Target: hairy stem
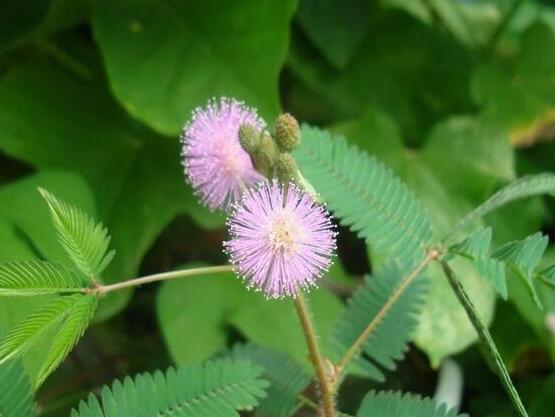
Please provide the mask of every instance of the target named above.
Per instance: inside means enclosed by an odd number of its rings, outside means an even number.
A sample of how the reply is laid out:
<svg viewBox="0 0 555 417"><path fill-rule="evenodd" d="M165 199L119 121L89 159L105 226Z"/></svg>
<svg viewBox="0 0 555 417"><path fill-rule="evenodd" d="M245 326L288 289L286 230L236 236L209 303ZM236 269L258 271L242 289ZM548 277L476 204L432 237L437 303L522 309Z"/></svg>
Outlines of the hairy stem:
<svg viewBox="0 0 555 417"><path fill-rule="evenodd" d="M337 366L337 371L338 375L335 384L339 384L341 380L341 376L347 368L350 363L360 352L365 342L371 334L384 318L406 289L412 282L427 266L431 261L438 258L440 254L437 249L430 249L422 260L401 282L391 297L375 317L371 320L367 326L340 360Z"/></svg>
<svg viewBox="0 0 555 417"><path fill-rule="evenodd" d="M500 379L512 402L515 409L520 417L529 417L519 395L511 380L510 376L489 332L478 313L475 307L460 281L456 278L455 273L445 261L440 261L443 270L460 303L462 304L484 347L486 353L494 365Z"/></svg>
<svg viewBox="0 0 555 417"><path fill-rule="evenodd" d="M232 271L232 267L229 265L223 265L219 266L202 267L159 273L125 281L109 285L96 284L94 287L87 289L83 292L101 295L114 291L120 290L154 282L199 275L228 272Z"/></svg>
<svg viewBox="0 0 555 417"><path fill-rule="evenodd" d="M315 370L321 396L321 404L324 417L335 417L334 401L331 383L326 371L324 359L321 354L316 335L310 316L304 295L299 292L295 298L294 302L308 348L309 356Z"/></svg>

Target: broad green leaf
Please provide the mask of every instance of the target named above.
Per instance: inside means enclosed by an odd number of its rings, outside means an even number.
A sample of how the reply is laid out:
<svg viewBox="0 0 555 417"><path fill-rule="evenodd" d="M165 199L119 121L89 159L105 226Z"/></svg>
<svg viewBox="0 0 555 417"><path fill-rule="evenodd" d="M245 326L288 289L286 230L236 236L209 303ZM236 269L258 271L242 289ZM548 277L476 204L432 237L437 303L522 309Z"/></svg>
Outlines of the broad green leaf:
<svg viewBox="0 0 555 417"><path fill-rule="evenodd" d="M194 365L177 369L170 368L165 374L159 371L137 375L132 380L129 376L121 382L117 380L109 387L105 386L99 401L92 393L87 402L82 401L77 409L72 410L71 417L114 417L131 416L135 417L158 416L162 417L174 415L177 409L180 417L208 416L229 417L238 417L238 411L249 410L258 405L259 399L265 396L268 382L262 379L262 368L242 359L234 361L223 359L199 365Z"/></svg>
<svg viewBox="0 0 555 417"><path fill-rule="evenodd" d="M97 223L82 210L59 199L45 189L41 188L39 190L46 202L54 225L57 231L59 240L65 250L77 268L89 278L97 278L108 265L115 253L114 251L108 252L110 237L107 230L101 223Z"/></svg>
<svg viewBox="0 0 555 417"><path fill-rule="evenodd" d="M0 416L5 417L36 417L37 414L34 408L31 385L21 363L17 361L12 361L0 366Z"/></svg>
<svg viewBox="0 0 555 417"><path fill-rule="evenodd" d="M260 345L286 351L306 364L307 356L306 348L293 304L290 300L266 300L262 294L248 291L243 283L231 273L214 275L206 275L163 283L157 298L157 313L162 333L172 357L177 364L188 364L205 359L226 347L228 328L234 328L250 340ZM341 302L327 290L320 289L309 294L308 298L311 305L319 335L327 347L332 322L341 308ZM195 334L195 343L183 337L183 334ZM210 294L210 303L206 303L206 294ZM202 321L197 320L202 316Z"/></svg>
<svg viewBox="0 0 555 417"><path fill-rule="evenodd" d="M55 335L59 328L74 308L84 295L69 295L71 296L58 297L54 298L49 301L42 307L17 324L11 327L0 339L0 364L5 363L7 360L19 358L40 341L47 339Z"/></svg>
<svg viewBox="0 0 555 417"><path fill-rule="evenodd" d="M116 97L131 114L163 134L177 135L193 109L206 102L212 96L234 96L257 108L269 122L279 112L278 87L278 76L287 50L289 25L295 5L295 1L259 2L255 0L218 2L213 0L197 2L163 0L155 2L140 0L127 0L116 2L99 2L93 21L95 36L103 54L109 79ZM129 62L133 62L133 72L129 71Z"/></svg>
<svg viewBox="0 0 555 417"><path fill-rule="evenodd" d="M97 297L93 296L81 296L74 304L61 325L59 330L53 340L52 345L42 366L37 378L36 385L40 386L47 376L57 368L77 343L89 325L93 317L98 301Z"/></svg>
<svg viewBox="0 0 555 417"><path fill-rule="evenodd" d="M32 260L28 261L12 261L0 263L0 296L31 296L63 293L80 292L86 285L81 278L72 271L60 264L56 264L38 260Z"/></svg>
<svg viewBox="0 0 555 417"><path fill-rule="evenodd" d="M489 121L505 128L509 133L512 143L518 146L526 146L545 139L549 139L551 134L550 128L555 120L555 101L553 97L555 90L555 84L552 80L550 75L555 68L555 53L551 47L555 39L555 27L550 27L544 23L537 23L527 30L522 39L519 52L514 61L500 60L485 63L478 67L473 76L471 88L475 102L481 106L482 116Z"/></svg>
<svg viewBox="0 0 555 417"><path fill-rule="evenodd" d="M363 371L373 379L384 381L383 368L391 370L396 368L395 362L402 359L408 344L418 323L418 316L422 307L426 292L427 282L426 278L421 276L415 278L403 291L399 291L406 277L410 272L413 265L408 263L401 266L395 263L389 263L378 268L374 274L366 277L365 284L355 292L335 324L333 334L339 355L343 355L369 326L373 329L363 344L364 359L360 358L358 364Z"/></svg>
<svg viewBox="0 0 555 417"><path fill-rule="evenodd" d="M300 25L311 40L330 63L339 68L345 68L365 34L368 27L368 16L370 12L365 3L357 0L350 0L339 2L331 0L304 0L299 2L299 7L296 17Z"/></svg>
<svg viewBox="0 0 555 417"><path fill-rule="evenodd" d="M235 346L231 354L233 358L246 359L264 368L264 372L263 377L269 381L270 385L267 390L267 397L261 400L260 404L256 410L255 415L262 417L290 417L299 409L299 396L304 391L311 381L311 376L300 363L296 361L286 353L271 349L265 348L251 344Z"/></svg>
<svg viewBox="0 0 555 417"><path fill-rule="evenodd" d="M392 255L401 259L422 254L431 237L430 221L426 213L419 203L392 171L375 158L348 144L344 137L335 137L324 131L304 125L302 129L303 141L295 153L301 172L322 196L341 223L349 227L361 237L378 252Z"/></svg>
<svg viewBox="0 0 555 417"><path fill-rule="evenodd" d="M200 220L213 218L206 209L200 209L190 189L185 185L179 159L179 141L166 141L131 122L113 101L99 73L92 82L86 83L73 77L64 69L40 60L10 70L0 81L0 148L6 153L40 168L54 167L80 173L92 187L98 206L97 218L101 219L111 232L113 247L117 249L118 255L102 275L105 282L115 282L136 276L141 259L165 226L177 215L190 210ZM59 255L67 257L57 242L50 223L27 210L17 210L14 216L28 216L35 227L48 228L36 239L52 241ZM102 300L96 318L104 318L122 309L131 292L123 291ZM81 203L46 183L38 183L57 195L90 213L95 213L89 206ZM33 201L37 200L35 213L44 207L37 193L33 191ZM78 193L87 186L68 185L68 189ZM0 214L8 205L4 204L0 193ZM50 259L60 258L47 254ZM37 70L42 77L36 77Z"/></svg>
<svg viewBox="0 0 555 417"><path fill-rule="evenodd" d="M434 400L410 394L403 394L399 392L369 392L365 397L357 413L356 417L370 417L374 416L401 417L462 417L467 415L460 415L454 410L448 410L445 405L438 405Z"/></svg>
<svg viewBox="0 0 555 417"><path fill-rule="evenodd" d="M314 56L313 50L296 39L291 48L287 63L288 67L302 86L316 96L311 105L313 113L323 106L326 117L323 122L328 123L358 117L371 107L389 114L397 121L408 142L420 144L431 124L451 113L470 110L471 99L467 88L471 62L468 52L454 41L435 30L429 28L404 13L375 13L370 16L369 30L349 64L342 72L328 66L324 60ZM299 114L305 109L299 108Z"/></svg>

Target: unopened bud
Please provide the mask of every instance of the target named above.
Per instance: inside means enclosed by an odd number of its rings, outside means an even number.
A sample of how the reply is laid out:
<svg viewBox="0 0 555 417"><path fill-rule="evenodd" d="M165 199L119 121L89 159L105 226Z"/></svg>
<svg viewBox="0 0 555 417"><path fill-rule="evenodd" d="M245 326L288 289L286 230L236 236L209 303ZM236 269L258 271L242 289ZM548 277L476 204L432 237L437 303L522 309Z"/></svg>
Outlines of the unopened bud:
<svg viewBox="0 0 555 417"><path fill-rule="evenodd" d="M286 113L281 115L276 119L275 126L275 141L282 152L290 152L300 144L301 138L301 134L298 122L292 115Z"/></svg>
<svg viewBox="0 0 555 417"><path fill-rule="evenodd" d="M282 153L277 157L276 168L276 176L280 182L286 184L290 182L297 184L299 183L299 174L298 167L295 160L291 154L287 153Z"/></svg>
<svg viewBox="0 0 555 417"><path fill-rule="evenodd" d="M278 150L274 141L270 135L266 132L263 132L259 139L258 145L254 154L254 160L256 168L261 172L266 175L270 174L275 163L278 154Z"/></svg>
<svg viewBox="0 0 555 417"><path fill-rule="evenodd" d="M242 124L239 129L239 141L243 149L250 155L252 155L256 149L259 143L260 137L260 132L253 126L249 124Z"/></svg>

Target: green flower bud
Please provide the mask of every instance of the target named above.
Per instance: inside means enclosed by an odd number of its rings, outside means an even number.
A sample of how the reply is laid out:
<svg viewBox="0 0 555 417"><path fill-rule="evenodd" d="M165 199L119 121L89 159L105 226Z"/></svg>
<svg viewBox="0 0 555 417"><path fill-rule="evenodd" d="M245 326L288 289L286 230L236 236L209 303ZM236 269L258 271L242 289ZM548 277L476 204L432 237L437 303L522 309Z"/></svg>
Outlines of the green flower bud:
<svg viewBox="0 0 555 417"><path fill-rule="evenodd" d="M281 115L276 119L275 126L275 133L274 135L276 143L282 152L290 152L300 144L301 138L301 134L298 122L292 115L286 113Z"/></svg>
<svg viewBox="0 0 555 417"><path fill-rule="evenodd" d="M270 175L275 164L278 154L278 150L274 141L270 135L266 132L263 132L260 136L258 145L254 153L254 157L253 158L255 166L260 172L267 176Z"/></svg>
<svg viewBox="0 0 555 417"><path fill-rule="evenodd" d="M242 124L239 129L239 141L243 149L252 156L256 149L259 143L260 139L260 134L255 127L249 124Z"/></svg>
<svg viewBox="0 0 555 417"><path fill-rule="evenodd" d="M278 157L276 163L275 171L278 179L281 183L286 184L291 182L298 185L300 180L298 167L294 158L290 153L281 153Z"/></svg>

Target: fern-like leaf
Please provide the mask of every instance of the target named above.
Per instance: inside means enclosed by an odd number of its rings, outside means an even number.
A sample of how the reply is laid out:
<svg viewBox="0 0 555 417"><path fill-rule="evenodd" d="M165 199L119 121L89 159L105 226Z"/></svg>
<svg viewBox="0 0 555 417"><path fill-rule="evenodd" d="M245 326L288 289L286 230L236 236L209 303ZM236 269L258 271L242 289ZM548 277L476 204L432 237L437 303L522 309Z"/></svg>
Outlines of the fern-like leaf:
<svg viewBox="0 0 555 417"><path fill-rule="evenodd" d="M7 262L0 264L0 295L7 296L33 296L49 294L77 292L82 292L84 284L80 277L72 271L59 264L55 264L39 260L31 260L29 261Z"/></svg>
<svg viewBox="0 0 555 417"><path fill-rule="evenodd" d="M555 264L553 264L544 269L537 274L538 279L539 279L545 284L552 288L555 288Z"/></svg>
<svg viewBox="0 0 555 417"><path fill-rule="evenodd" d="M0 366L0 417L36 417L36 413L33 407L32 389L26 373L20 362L13 361Z"/></svg>
<svg viewBox="0 0 555 417"><path fill-rule="evenodd" d="M541 308L541 302L536 291L534 283L534 272L542 257L548 244L548 237L538 232L521 241L510 242L502 246L495 251L491 256L507 263L517 275L524 279L527 284L529 291L537 305Z"/></svg>
<svg viewBox="0 0 555 417"><path fill-rule="evenodd" d="M395 261L385 265L373 275L366 277L364 286L356 291L341 314L334 328L333 334L334 340L337 344L339 354L343 355L368 326L372 326L372 330L364 344L364 351L370 360L359 359L358 364L369 377L378 380L383 380L383 374L380 368L395 369L395 360L400 360L403 356L411 336L417 324L417 316L420 308L423 304L427 286L426 280L421 276L417 277L404 289L404 280L411 269L407 266L400 267Z"/></svg>
<svg viewBox="0 0 555 417"><path fill-rule="evenodd" d="M473 210L460 220L443 240L445 242L449 241L461 230L468 225L476 220L500 207L513 201L537 195L546 194L555 195L555 174L551 173L541 173L541 174L525 176L514 181L501 189L479 206Z"/></svg>
<svg viewBox="0 0 555 417"><path fill-rule="evenodd" d="M61 325L68 316L73 313L74 307L85 297L90 296L80 294L68 295L70 296L57 297L51 300L38 310L33 313L22 321L14 326L6 332L0 340L0 364L4 363L8 360L20 357L24 354L37 343L50 337L54 337L59 330Z"/></svg>
<svg viewBox="0 0 555 417"><path fill-rule="evenodd" d="M115 253L114 251L108 252L110 238L107 231L101 223L97 223L85 213L77 208L57 199L54 195L43 189L38 189L48 205L54 226L57 230L59 239L64 249L79 270L89 277L97 277L106 267L112 259Z"/></svg>
<svg viewBox="0 0 555 417"><path fill-rule="evenodd" d="M199 416L238 417L238 410L250 410L258 404L258 400L266 395L265 389L269 383L261 378L263 369L247 361L223 359L177 369L170 368L165 374L159 371L152 374L141 374L132 379L128 377L122 382L116 380L110 388L106 387L102 390L101 402L91 395L87 402L81 402L77 410L73 410L71 417L121 417L125 416L140 417L195 417Z"/></svg>
<svg viewBox="0 0 555 417"><path fill-rule="evenodd" d="M93 296L81 296L75 303L70 310L61 324L59 330L53 339L52 345L40 370L37 377L36 385L40 386L50 373L56 369L77 343L82 336L92 320L97 304L97 297Z"/></svg>
<svg viewBox="0 0 555 417"><path fill-rule="evenodd" d="M490 227L483 227L475 230L464 240L460 243L453 246L449 249L451 253L454 253L465 257L471 259L474 265L482 277L488 280L503 298L507 300L508 294L505 267L503 263L490 257L489 252L492 239L492 232Z"/></svg>
<svg viewBox="0 0 555 417"><path fill-rule="evenodd" d="M430 221L422 207L399 179L385 165L353 146L349 146L343 137L333 137L327 132L304 125L302 129L303 142L295 153L301 172L324 198L339 219L366 240L376 251L393 253L400 259L421 255L431 236Z"/></svg>
<svg viewBox="0 0 555 417"><path fill-rule="evenodd" d="M445 405L439 405L431 399L425 398L415 395L396 392L369 392L365 397L357 413L356 417L458 417L469 417L465 415L460 415L454 410L448 410Z"/></svg>
<svg viewBox="0 0 555 417"><path fill-rule="evenodd" d="M264 378L271 382L267 391L268 395L261 401L259 406L256 411L255 415L263 417L289 417L294 414L302 403L300 403L299 398L304 389L310 384L311 377L298 362L286 353L271 349L257 346L252 344L248 344L235 347L232 354L233 358L246 359L264 368Z"/></svg>

